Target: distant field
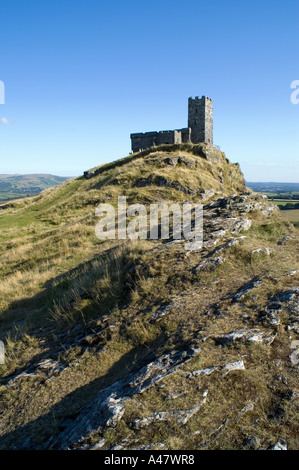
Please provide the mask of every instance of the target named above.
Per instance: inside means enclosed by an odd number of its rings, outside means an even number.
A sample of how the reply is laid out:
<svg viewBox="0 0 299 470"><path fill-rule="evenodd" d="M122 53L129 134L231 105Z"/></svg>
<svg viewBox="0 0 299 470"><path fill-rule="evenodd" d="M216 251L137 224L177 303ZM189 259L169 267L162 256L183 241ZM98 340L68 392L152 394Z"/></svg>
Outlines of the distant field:
<svg viewBox="0 0 299 470"><path fill-rule="evenodd" d="M21 195L18 193L10 192L4 193L6 192L0 192L0 202L5 202L14 199L22 198L27 196L27 194L25 195Z"/></svg>
<svg viewBox="0 0 299 470"><path fill-rule="evenodd" d="M297 228L299 225L299 210L298 206L299 202L299 183L290 183L268 182L247 182L246 185L254 191L264 194L268 197L269 201L270 202L278 206L281 210L281 214L282 218L293 223ZM291 203L294 207L292 209ZM284 207L287 205L287 208Z"/></svg>
<svg viewBox="0 0 299 470"><path fill-rule="evenodd" d="M267 194L268 197L279 198L283 198L283 199L287 198L291 198L295 196L299 198L299 193L298 191L286 192L277 192L267 191L263 191L264 194Z"/></svg>
<svg viewBox="0 0 299 470"><path fill-rule="evenodd" d="M291 209L293 208L283 209L284 205L285 206L293 203L293 205L298 204L299 201L291 200L293 201L289 201L283 200L285 201L277 200L270 200L270 202L276 205L281 208L280 212L283 219L291 222L295 225L298 226L299 222L299 209Z"/></svg>
<svg viewBox="0 0 299 470"><path fill-rule="evenodd" d="M298 224L299 222L299 209L295 209L297 210L289 210L281 211L281 214L284 219L292 222Z"/></svg>
<svg viewBox="0 0 299 470"><path fill-rule="evenodd" d="M299 203L299 199L297 200L288 200L276 199L272 200L272 198L270 201L277 205L281 206L285 206L287 204L295 204Z"/></svg>

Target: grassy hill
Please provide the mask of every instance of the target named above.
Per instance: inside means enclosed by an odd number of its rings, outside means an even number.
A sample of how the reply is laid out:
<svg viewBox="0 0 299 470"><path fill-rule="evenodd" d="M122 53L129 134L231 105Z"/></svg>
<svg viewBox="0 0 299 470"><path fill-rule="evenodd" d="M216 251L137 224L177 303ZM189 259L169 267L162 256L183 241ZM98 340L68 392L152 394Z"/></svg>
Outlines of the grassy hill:
<svg viewBox="0 0 299 470"><path fill-rule="evenodd" d="M0 175L0 203L13 199L21 198L38 194L45 189L58 185L65 181L68 178L57 176L45 174L30 174L26 175Z"/></svg>
<svg viewBox="0 0 299 470"><path fill-rule="evenodd" d="M298 450L297 422L298 368L292 344L299 335L298 278L298 230L290 223L281 220L278 209L264 197L247 189L239 165L230 163L223 153L212 146L184 144L156 147L88 171L85 175L44 191L36 196L3 204L0 208L0 339L5 343L5 364L1 366L0 405L0 449L235 449L268 448L277 444ZM117 204L117 197L125 195L128 203L181 202L202 202L204 206L204 243L202 249L187 251L183 240L99 240L95 235L95 208L101 203Z"/></svg>

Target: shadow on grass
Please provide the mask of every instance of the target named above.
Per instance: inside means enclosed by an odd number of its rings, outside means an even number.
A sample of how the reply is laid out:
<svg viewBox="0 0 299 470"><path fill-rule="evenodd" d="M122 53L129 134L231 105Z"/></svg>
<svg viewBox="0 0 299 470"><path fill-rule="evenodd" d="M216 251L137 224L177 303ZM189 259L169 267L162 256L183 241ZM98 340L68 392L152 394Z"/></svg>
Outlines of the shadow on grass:
<svg viewBox="0 0 299 470"><path fill-rule="evenodd" d="M137 347L125 354L110 368L106 374L81 387L68 394L60 401L51 407L47 413L43 415L16 430L3 434L0 441L0 449L5 450L34 449L36 450L48 448L47 443L50 438L58 435L65 428L64 424L65 420L75 420L78 415L97 395L102 390L134 371L138 370L156 357L154 352L162 344L165 339L164 335L160 335L152 344L142 347Z"/></svg>
<svg viewBox="0 0 299 470"><path fill-rule="evenodd" d="M77 266L71 270L46 281L41 292L31 297L22 299L12 302L7 310L0 314L0 337L5 343L5 338L11 337L12 342L22 340L26 334L33 340L37 340L41 346L43 351L31 357L26 364L16 368L13 372L0 380L3 385L14 376L25 371L30 373L34 371L38 362L45 359L57 360L59 355L65 352L65 342L70 347L91 330L88 322L95 319L100 320L103 315L107 315L117 306L124 305L127 301L130 291L126 285L126 272L132 261L128 258L125 251L121 256L120 271L118 267L119 259L113 259L113 248ZM96 283L101 281L102 276L107 275L107 268L110 269L110 279L113 285L113 293L108 289L103 289L98 292L90 294L89 289L93 289ZM57 319L50 313L55 310L54 302L58 305L62 315ZM76 334L71 334L73 327L77 326Z"/></svg>

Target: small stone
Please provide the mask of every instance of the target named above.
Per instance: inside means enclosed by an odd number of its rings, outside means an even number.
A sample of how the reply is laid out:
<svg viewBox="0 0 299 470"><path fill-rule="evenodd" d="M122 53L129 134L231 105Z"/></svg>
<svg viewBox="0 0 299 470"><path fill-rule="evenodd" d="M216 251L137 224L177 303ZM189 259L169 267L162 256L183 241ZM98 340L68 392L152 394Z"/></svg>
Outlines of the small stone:
<svg viewBox="0 0 299 470"><path fill-rule="evenodd" d="M235 223L232 231L234 232L247 231L251 227L252 223L250 219L245 218Z"/></svg>
<svg viewBox="0 0 299 470"><path fill-rule="evenodd" d="M258 248L253 250L249 253L251 254L258 253L266 254L268 257L271 253L271 252L269 248Z"/></svg>
<svg viewBox="0 0 299 470"><path fill-rule="evenodd" d="M282 439L279 439L276 444L275 443L272 447L271 445L268 450L287 450L287 442Z"/></svg>
<svg viewBox="0 0 299 470"><path fill-rule="evenodd" d="M195 272L199 270L204 270L202 271L213 269L215 269L218 265L222 264L225 260L226 259L221 256L218 257L210 259L204 259L198 266L194 268L193 272Z"/></svg>
<svg viewBox="0 0 299 470"><path fill-rule="evenodd" d="M100 449L106 444L106 440L103 438L102 438L91 447L91 450L96 450Z"/></svg>
<svg viewBox="0 0 299 470"><path fill-rule="evenodd" d="M285 244L289 239L290 241L291 237L289 236L284 236L283 239L278 242L278 246L279 244L280 246Z"/></svg>
<svg viewBox="0 0 299 470"><path fill-rule="evenodd" d="M178 158L174 158L168 157L164 159L164 163L166 163L166 164L171 166L176 167L176 166L178 163Z"/></svg>
<svg viewBox="0 0 299 470"><path fill-rule="evenodd" d="M256 287L262 284L263 284L263 282L259 277L255 277L250 281L245 284L235 293L229 296L233 301L238 301L243 300L246 294Z"/></svg>
<svg viewBox="0 0 299 470"><path fill-rule="evenodd" d="M227 345L235 341L244 337L248 331L244 329L240 329L242 330L238 330L225 334L221 335L215 338L215 340L216 344L225 345Z"/></svg>
<svg viewBox="0 0 299 470"><path fill-rule="evenodd" d="M296 289L292 290L288 290L282 291L273 296L273 300L275 300L275 299L281 302L289 302L295 297L299 290L299 289Z"/></svg>
<svg viewBox="0 0 299 470"><path fill-rule="evenodd" d="M215 192L213 189L208 189L210 190L202 190L200 194L200 195L202 202L204 202L208 200L209 199L214 196Z"/></svg>
<svg viewBox="0 0 299 470"><path fill-rule="evenodd" d="M291 346L292 349L297 348L293 353L289 356L292 364L294 365L298 365L299 363L299 340L294 340L296 341L292 341Z"/></svg>
<svg viewBox="0 0 299 470"><path fill-rule="evenodd" d="M223 367L224 374L223 374L224 376L228 374L230 372L234 370L245 370L245 366L243 360L239 360L241 361L232 362L227 364Z"/></svg>
<svg viewBox="0 0 299 470"><path fill-rule="evenodd" d="M209 367L207 368L201 369L192 371L188 376L188 377L193 376L197 377L198 376L204 376L208 375L208 376L218 368L216 367Z"/></svg>

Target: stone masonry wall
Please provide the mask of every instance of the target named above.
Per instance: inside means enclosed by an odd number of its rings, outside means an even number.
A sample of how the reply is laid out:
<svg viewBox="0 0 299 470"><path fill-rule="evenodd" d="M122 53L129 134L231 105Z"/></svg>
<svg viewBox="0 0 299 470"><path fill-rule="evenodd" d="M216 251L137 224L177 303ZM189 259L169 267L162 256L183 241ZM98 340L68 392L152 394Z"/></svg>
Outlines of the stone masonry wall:
<svg viewBox="0 0 299 470"><path fill-rule="evenodd" d="M204 96L200 100L199 97L189 98L188 103L188 127L186 128L166 131L155 132L137 133L131 134L132 148L133 153L138 152L141 150L162 144L175 144L191 142L194 143L199 143L204 142L213 145L213 104L212 100Z"/></svg>

